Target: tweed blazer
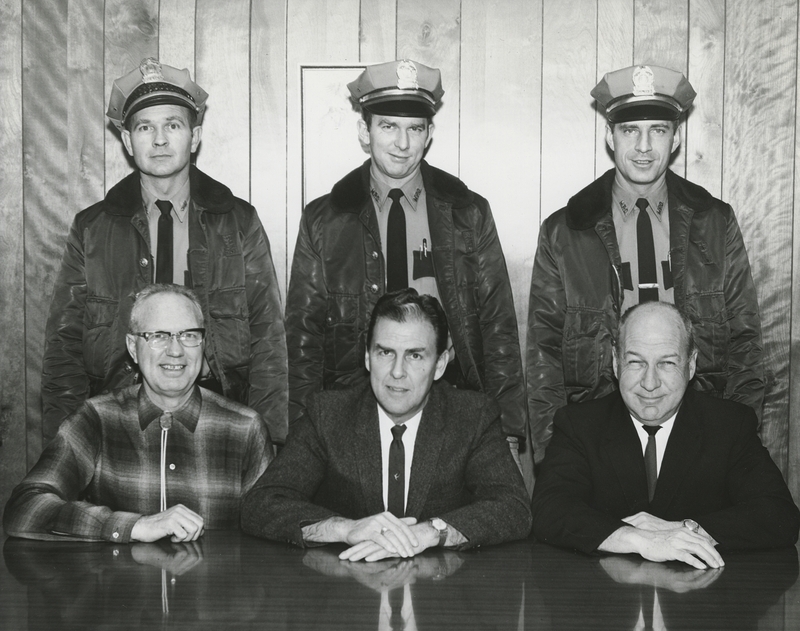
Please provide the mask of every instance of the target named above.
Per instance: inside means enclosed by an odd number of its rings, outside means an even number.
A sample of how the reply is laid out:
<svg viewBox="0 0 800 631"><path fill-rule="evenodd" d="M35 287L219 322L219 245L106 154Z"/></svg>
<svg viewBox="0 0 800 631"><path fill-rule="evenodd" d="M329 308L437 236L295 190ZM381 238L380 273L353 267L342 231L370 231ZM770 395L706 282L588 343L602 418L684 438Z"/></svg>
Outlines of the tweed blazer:
<svg viewBox="0 0 800 631"><path fill-rule="evenodd" d="M303 546L302 527L335 516L358 519L383 512L381 449L377 402L368 383L360 388L317 393L310 399L305 416L293 424L285 447L243 501L242 528L250 534ZM531 521L529 501L520 472L512 458L500 426L500 411L495 402L480 393L458 390L448 385L435 384L423 411L413 454L406 513L420 521L438 516L468 538L464 548L522 538L529 534Z"/></svg>

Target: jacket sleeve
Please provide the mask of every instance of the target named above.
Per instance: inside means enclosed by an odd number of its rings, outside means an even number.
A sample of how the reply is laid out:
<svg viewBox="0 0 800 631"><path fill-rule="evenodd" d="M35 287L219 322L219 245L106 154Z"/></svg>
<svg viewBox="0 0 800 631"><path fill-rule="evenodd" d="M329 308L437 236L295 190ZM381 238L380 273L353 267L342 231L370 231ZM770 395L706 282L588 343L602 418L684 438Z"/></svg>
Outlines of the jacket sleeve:
<svg viewBox="0 0 800 631"><path fill-rule="evenodd" d="M566 308L566 296L560 269L554 255L547 222L541 226L533 268L529 299L526 364L527 368L527 396L535 461L541 463L553 431L553 418L556 411L567 403L564 383L562 361L562 347Z"/></svg>
<svg viewBox="0 0 800 631"><path fill-rule="evenodd" d="M593 552L610 535L619 528L628 525L620 520L591 506L590 500L595 482L585 446L569 420L567 408L556 412L552 440L535 485L531 506L533 517L533 533L537 540L553 545L575 549L588 553Z"/></svg>
<svg viewBox="0 0 800 631"><path fill-rule="evenodd" d="M85 273L83 240L79 226L74 222L69 233L54 291L46 327L42 377L43 433L46 442L54 437L62 421L88 397L89 381L84 365L82 348L87 285Z"/></svg>
<svg viewBox="0 0 800 631"><path fill-rule="evenodd" d="M108 507L95 505L79 499L93 478L100 439L99 420L95 411L87 404L66 420L55 438L48 444L37 463L23 480L13 491L4 511L3 525L7 535L25 538L47 540L106 541L118 543L129 542L132 528L142 515L135 513L113 510Z"/></svg>
<svg viewBox="0 0 800 631"><path fill-rule="evenodd" d="M324 365L324 322L327 300L327 291L320 254L313 244L308 215L305 211L301 220L293 258L286 310L286 327L289 358L289 420L290 424L302 416L307 401L311 394L322 390Z"/></svg>
<svg viewBox="0 0 800 631"><path fill-rule="evenodd" d="M479 313L483 347L486 393L495 398L500 405L503 432L525 439L528 420L525 397L525 387L514 299L504 256L488 201L482 200L485 205L484 221L478 243L480 271L479 294Z"/></svg>
<svg viewBox="0 0 800 631"><path fill-rule="evenodd" d="M756 431L756 420L754 415L738 425L738 434L734 442L728 459L729 465L726 475L726 492L730 505L719 510L692 516L724 549L752 549L791 546L797 542L800 525L800 514L778 468L761 442Z"/></svg>
<svg viewBox="0 0 800 631"><path fill-rule="evenodd" d="M756 291L743 238L733 211L729 208L726 237L726 268L724 293L730 328L730 338L727 381L725 397L745 404L751 407L761 420L765 384L762 359L762 345L761 328Z"/></svg>
<svg viewBox="0 0 800 631"><path fill-rule="evenodd" d="M288 395L286 339L278 284L267 236L257 214L253 210L253 218L243 245L246 290L248 302L250 333L250 371L249 406L259 412L266 422L273 440L282 444L287 434L287 403Z"/></svg>

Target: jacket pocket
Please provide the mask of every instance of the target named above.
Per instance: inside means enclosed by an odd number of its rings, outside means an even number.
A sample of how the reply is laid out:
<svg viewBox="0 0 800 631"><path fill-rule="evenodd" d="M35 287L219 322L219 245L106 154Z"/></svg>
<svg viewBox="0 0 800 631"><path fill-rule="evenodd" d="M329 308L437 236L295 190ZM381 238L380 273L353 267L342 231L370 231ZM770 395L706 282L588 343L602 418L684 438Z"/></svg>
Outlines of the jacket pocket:
<svg viewBox="0 0 800 631"><path fill-rule="evenodd" d="M210 329L216 354L222 358L222 367L227 370L232 368L249 367L251 342L246 291L244 287L233 287L209 292L208 301L209 314L211 321L206 323L206 329Z"/></svg>
<svg viewBox="0 0 800 631"><path fill-rule="evenodd" d="M355 371L361 364L359 357L363 357L365 348L363 343L360 344L358 328L358 312L359 296L355 294L328 294L324 328L325 363L324 380L325 387L333 385L341 375Z"/></svg>
<svg viewBox="0 0 800 631"><path fill-rule="evenodd" d="M603 310L568 309L565 321L562 345L562 362L564 374L564 384L568 397L572 392L590 390L594 389L598 384L600 375L611 367L612 337L611 330L605 321L606 315Z"/></svg>
<svg viewBox="0 0 800 631"><path fill-rule="evenodd" d="M731 332L730 327L730 319L726 306L724 293L720 292L707 292L687 295L684 310L692 322L694 330L694 339L698 349L698 377L706 381L709 389L724 392L726 386Z"/></svg>
<svg viewBox="0 0 800 631"><path fill-rule="evenodd" d="M119 301L114 299L98 297L87 297L85 305L83 342L82 346L84 366L88 375L103 380L108 370L108 360L115 345L112 342L112 332L115 322L118 317Z"/></svg>

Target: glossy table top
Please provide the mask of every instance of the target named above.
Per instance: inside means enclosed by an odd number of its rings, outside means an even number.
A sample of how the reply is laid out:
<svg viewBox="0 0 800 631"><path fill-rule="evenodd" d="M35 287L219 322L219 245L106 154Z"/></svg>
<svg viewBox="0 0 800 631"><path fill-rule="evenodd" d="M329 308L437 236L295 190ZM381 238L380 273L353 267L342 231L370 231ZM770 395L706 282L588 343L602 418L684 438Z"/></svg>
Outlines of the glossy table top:
<svg viewBox="0 0 800 631"><path fill-rule="evenodd" d="M35 629L278 629L405 630L480 629L644 629L645 612L654 622L654 629L800 629L800 593L797 549L725 555L727 565L722 571L697 571L681 564L654 564L632 556L590 557L527 541L464 552L430 550L414 559L386 561L372 564L341 562L337 557L342 545L303 550L230 532L209 532L196 544L109 544L59 543L6 539L0 569L0 630Z"/></svg>

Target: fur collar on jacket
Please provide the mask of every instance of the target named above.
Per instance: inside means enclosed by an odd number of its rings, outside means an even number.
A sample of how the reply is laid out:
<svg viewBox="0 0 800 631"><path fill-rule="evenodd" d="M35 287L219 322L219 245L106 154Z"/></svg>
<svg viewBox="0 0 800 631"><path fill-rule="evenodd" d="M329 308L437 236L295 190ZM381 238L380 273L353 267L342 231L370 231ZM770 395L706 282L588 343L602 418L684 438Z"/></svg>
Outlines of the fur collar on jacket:
<svg viewBox="0 0 800 631"><path fill-rule="evenodd" d="M611 211L611 192L616 170L612 168L571 198L567 204L566 221L569 228L577 230L584 230L593 228L602 217ZM707 209L714 201L713 196L703 188L675 174L671 170L667 170L666 175L668 192L669 196L699 212Z"/></svg>
<svg viewBox="0 0 800 631"><path fill-rule="evenodd" d="M360 212L364 205L369 200L370 176L370 159L335 184L331 192L330 200L333 207L342 212ZM426 161L422 161L421 166L426 195L451 204L455 209L467 206L473 202L474 195L461 180L441 170L429 165Z"/></svg>

